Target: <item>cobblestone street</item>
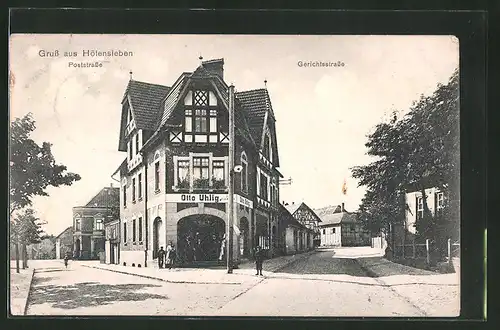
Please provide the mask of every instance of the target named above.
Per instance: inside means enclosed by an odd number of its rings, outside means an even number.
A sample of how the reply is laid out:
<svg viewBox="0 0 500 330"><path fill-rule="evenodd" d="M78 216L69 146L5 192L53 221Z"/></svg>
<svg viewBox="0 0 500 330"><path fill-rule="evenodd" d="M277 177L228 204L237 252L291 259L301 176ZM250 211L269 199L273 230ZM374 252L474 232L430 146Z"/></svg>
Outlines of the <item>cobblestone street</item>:
<svg viewBox="0 0 500 330"><path fill-rule="evenodd" d="M233 275L234 281L217 283L218 279L224 279L225 270L196 270L204 275L201 283L174 283L106 270L93 268L86 263L72 262L66 270L61 263L48 264L45 268L37 268L29 300L28 315L195 315L239 316L399 316L405 317L418 316L452 316L458 312L458 285L442 283L443 278L449 282L452 275L446 276L394 264L380 257L360 258L343 258L341 249L329 249L299 257L274 272L264 272L264 277L254 276L252 269L237 269ZM190 270L177 270L175 274L165 270L166 277L190 276ZM366 270L367 265L384 269L384 273L375 274ZM140 269L120 266L121 271L139 274ZM436 305L433 301L438 301L441 305Z"/></svg>

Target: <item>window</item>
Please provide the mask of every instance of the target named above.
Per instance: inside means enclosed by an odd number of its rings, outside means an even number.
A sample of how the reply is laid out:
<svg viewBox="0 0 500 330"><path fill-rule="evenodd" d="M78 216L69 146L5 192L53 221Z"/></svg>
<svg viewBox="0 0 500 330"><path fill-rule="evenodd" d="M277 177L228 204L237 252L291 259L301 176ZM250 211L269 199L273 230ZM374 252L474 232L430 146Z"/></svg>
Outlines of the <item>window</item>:
<svg viewBox="0 0 500 330"><path fill-rule="evenodd" d="M101 219L95 219L94 224L94 230L98 231L103 230L103 220Z"/></svg>
<svg viewBox="0 0 500 330"><path fill-rule="evenodd" d="M421 197L417 197L417 219L419 219L423 218L424 207L423 206L423 198Z"/></svg>
<svg viewBox="0 0 500 330"><path fill-rule="evenodd" d="M209 121L210 131L212 133L216 133L217 131L217 110L213 109L211 110L210 111L210 123Z"/></svg>
<svg viewBox="0 0 500 330"><path fill-rule="evenodd" d="M135 145L135 153L138 154L139 152L139 137L136 133L136 135L134 135Z"/></svg>
<svg viewBox="0 0 500 330"><path fill-rule="evenodd" d="M195 126L195 132L198 133L207 133L208 131L207 126L207 110L205 109L196 109L195 112L194 120Z"/></svg>
<svg viewBox="0 0 500 330"><path fill-rule="evenodd" d="M212 178L212 184L215 189L217 189L225 187L225 175L224 171L225 163L223 160L215 160L217 161L213 161L213 165L212 167L213 171Z"/></svg>
<svg viewBox="0 0 500 330"><path fill-rule="evenodd" d="M332 227L334 228L331 228L331 233L334 234L336 233L336 228Z"/></svg>
<svg viewBox="0 0 500 330"><path fill-rule="evenodd" d="M263 199L268 200L268 181L266 176L262 173L260 175L260 195Z"/></svg>
<svg viewBox="0 0 500 330"><path fill-rule="evenodd" d="M136 240L136 222L135 218L132 222L132 241L135 242Z"/></svg>
<svg viewBox="0 0 500 330"><path fill-rule="evenodd" d="M126 243L127 243L127 224L125 221L123 224L123 242Z"/></svg>
<svg viewBox="0 0 500 330"><path fill-rule="evenodd" d="M269 155L269 135L267 134L265 134L264 139L263 154L267 159Z"/></svg>
<svg viewBox="0 0 500 330"><path fill-rule="evenodd" d="M123 190L123 206L126 207L127 205L127 193L126 195L127 189L125 184L122 188Z"/></svg>
<svg viewBox="0 0 500 330"><path fill-rule="evenodd" d="M193 157L193 172L194 184L196 188L204 188L208 187L209 171L209 158L207 157Z"/></svg>
<svg viewBox="0 0 500 330"><path fill-rule="evenodd" d="M160 183L159 185L160 177L160 163L159 161L155 163L155 190L156 192L160 190Z"/></svg>
<svg viewBox="0 0 500 330"><path fill-rule="evenodd" d="M189 179L189 160L178 160L178 165L177 163L178 169L178 177L177 184L178 188L185 188L183 189L189 188L190 184Z"/></svg>
<svg viewBox="0 0 500 330"><path fill-rule="evenodd" d="M326 234L326 229L323 229L322 232L324 234Z"/></svg>
<svg viewBox="0 0 500 330"><path fill-rule="evenodd" d="M186 109L185 112L185 132L192 132L192 127L193 123L192 118L192 110L190 109Z"/></svg>
<svg viewBox="0 0 500 330"><path fill-rule="evenodd" d="M248 186L248 162L246 154L243 152L241 155L241 164L242 168L241 175L241 190L245 192L247 192Z"/></svg>
<svg viewBox="0 0 500 330"><path fill-rule="evenodd" d="M128 154L129 160L132 160L133 156L132 146L130 141L129 140L127 146L128 150L129 153Z"/></svg>
<svg viewBox="0 0 500 330"><path fill-rule="evenodd" d="M132 201L134 202L136 201L136 197L135 193L136 189L136 180L134 177L132 180Z"/></svg>
<svg viewBox="0 0 500 330"><path fill-rule="evenodd" d="M142 199L142 173L138 174L138 198L141 199Z"/></svg>
<svg viewBox="0 0 500 330"><path fill-rule="evenodd" d="M438 211L441 211L444 207L444 196L443 192L438 192L436 195L436 207Z"/></svg>
<svg viewBox="0 0 500 330"><path fill-rule="evenodd" d="M139 227L138 236L139 242L142 242L142 235L143 233L142 228L143 230L142 225L142 217L139 217L139 221L138 223Z"/></svg>
<svg viewBox="0 0 500 330"><path fill-rule="evenodd" d="M80 219L76 219L75 224L75 229L76 231L80 231L81 229L81 221Z"/></svg>

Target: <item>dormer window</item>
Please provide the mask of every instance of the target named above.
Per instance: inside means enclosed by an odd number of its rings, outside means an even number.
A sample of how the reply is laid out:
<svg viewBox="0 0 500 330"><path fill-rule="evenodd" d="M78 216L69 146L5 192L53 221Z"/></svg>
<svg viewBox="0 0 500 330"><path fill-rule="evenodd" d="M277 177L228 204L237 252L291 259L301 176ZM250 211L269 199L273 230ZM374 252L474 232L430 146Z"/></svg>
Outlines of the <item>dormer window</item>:
<svg viewBox="0 0 500 330"><path fill-rule="evenodd" d="M184 142L212 143L216 143L219 141L218 136L218 122L217 99L214 93L210 91L200 90L193 91L189 91L184 99L184 104L185 108L184 113L184 131L185 135Z"/></svg>

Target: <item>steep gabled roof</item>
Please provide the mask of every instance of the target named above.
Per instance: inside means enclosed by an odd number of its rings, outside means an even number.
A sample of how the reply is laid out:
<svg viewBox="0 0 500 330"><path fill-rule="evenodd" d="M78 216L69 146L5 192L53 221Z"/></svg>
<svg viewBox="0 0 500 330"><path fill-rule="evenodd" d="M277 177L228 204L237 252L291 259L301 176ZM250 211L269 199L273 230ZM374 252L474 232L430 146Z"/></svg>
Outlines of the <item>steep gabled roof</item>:
<svg viewBox="0 0 500 330"><path fill-rule="evenodd" d="M117 187L105 187L88 202L84 207L97 207L106 208L115 207L119 207L119 202L120 196L119 198L120 189Z"/></svg>
<svg viewBox="0 0 500 330"><path fill-rule="evenodd" d="M134 80L130 80L126 92L128 95L132 104L132 113L138 129L152 130L156 129L159 118L160 110L160 104L164 99L171 89L170 87L161 85L148 83Z"/></svg>
<svg viewBox="0 0 500 330"><path fill-rule="evenodd" d="M69 227L68 227L64 230L58 235L54 238L58 239L60 237L64 234L68 232L68 231L72 231L73 229L73 227L71 226Z"/></svg>
<svg viewBox="0 0 500 330"><path fill-rule="evenodd" d="M267 125L271 131L272 144L273 148L273 163L279 168L279 161L275 128L275 118L269 94L267 89L254 89L256 90L242 91L235 94L236 98L243 107L250 131L257 146L260 150L264 128ZM266 113L267 115L267 122L266 119Z"/></svg>
<svg viewBox="0 0 500 330"><path fill-rule="evenodd" d="M323 226L345 223L353 223L357 221L357 215L358 214L344 211L343 213L341 210L341 206L335 206L329 206L319 209L314 210L315 212L322 221L323 222L318 225Z"/></svg>
<svg viewBox="0 0 500 330"><path fill-rule="evenodd" d="M304 229L308 229L304 225L297 221L288 210L287 208L280 203L279 204L278 211L279 217L284 223L287 226L292 226Z"/></svg>
<svg viewBox="0 0 500 330"><path fill-rule="evenodd" d="M296 203L298 204L293 203L291 204L287 204L283 206L291 213L289 214L292 214L293 215L296 210L300 207L300 204Z"/></svg>
<svg viewBox="0 0 500 330"><path fill-rule="evenodd" d="M311 214L318 222L322 222L321 218L317 215L317 213L306 204L303 201L296 210L292 214L292 215L300 209L305 211Z"/></svg>

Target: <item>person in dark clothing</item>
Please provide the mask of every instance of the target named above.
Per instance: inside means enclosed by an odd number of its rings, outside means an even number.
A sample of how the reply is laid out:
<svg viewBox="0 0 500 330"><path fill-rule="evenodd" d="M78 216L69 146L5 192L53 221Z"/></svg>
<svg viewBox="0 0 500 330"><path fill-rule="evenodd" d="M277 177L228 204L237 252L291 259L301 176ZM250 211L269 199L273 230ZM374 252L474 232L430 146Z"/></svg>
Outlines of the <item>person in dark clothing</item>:
<svg viewBox="0 0 500 330"><path fill-rule="evenodd" d="M165 251L162 246L158 252L158 262L159 268L163 268L165 257Z"/></svg>
<svg viewBox="0 0 500 330"><path fill-rule="evenodd" d="M257 271L256 275L264 275L262 274L263 258L263 252L260 246L257 246L256 248L254 258L255 256L256 270Z"/></svg>

